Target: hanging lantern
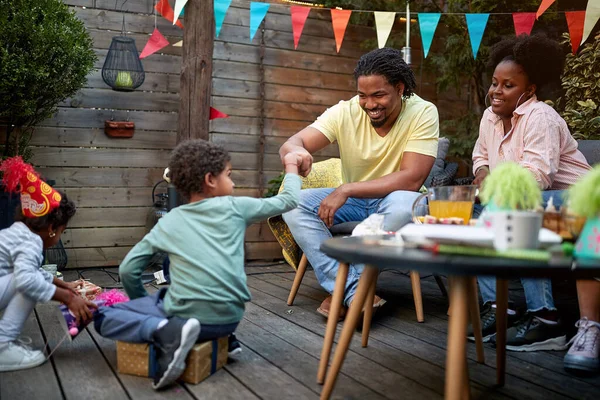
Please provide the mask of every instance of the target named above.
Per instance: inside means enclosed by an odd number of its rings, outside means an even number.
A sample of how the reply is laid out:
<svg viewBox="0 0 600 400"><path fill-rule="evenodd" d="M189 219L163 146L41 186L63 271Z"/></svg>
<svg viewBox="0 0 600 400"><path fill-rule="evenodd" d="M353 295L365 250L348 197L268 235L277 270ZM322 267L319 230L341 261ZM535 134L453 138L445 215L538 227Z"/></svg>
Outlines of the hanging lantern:
<svg viewBox="0 0 600 400"><path fill-rule="evenodd" d="M145 74L134 39L126 36L114 36L112 40L106 59L102 68L102 77L105 83L110 86L113 90L122 91L132 91L142 85L145 79Z"/></svg>

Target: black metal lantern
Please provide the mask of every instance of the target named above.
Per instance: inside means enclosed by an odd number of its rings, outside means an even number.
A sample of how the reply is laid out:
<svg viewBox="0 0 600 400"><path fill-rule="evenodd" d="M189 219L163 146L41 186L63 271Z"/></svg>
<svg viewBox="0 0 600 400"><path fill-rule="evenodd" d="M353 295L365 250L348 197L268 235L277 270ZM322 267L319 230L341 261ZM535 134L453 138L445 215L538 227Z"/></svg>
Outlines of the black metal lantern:
<svg viewBox="0 0 600 400"><path fill-rule="evenodd" d="M112 40L106 59L102 68L102 77L105 83L110 86L113 90L124 91L132 91L142 85L145 79L145 73L133 38L122 36L114 36Z"/></svg>

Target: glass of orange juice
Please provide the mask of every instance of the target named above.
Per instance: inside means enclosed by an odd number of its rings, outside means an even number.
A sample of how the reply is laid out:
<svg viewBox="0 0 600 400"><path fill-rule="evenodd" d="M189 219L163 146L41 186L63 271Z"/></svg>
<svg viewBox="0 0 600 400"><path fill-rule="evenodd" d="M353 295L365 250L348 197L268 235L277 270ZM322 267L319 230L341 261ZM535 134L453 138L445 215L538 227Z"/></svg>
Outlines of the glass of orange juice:
<svg viewBox="0 0 600 400"><path fill-rule="evenodd" d="M477 191L477 186L473 185L465 185L461 186L443 186L430 188L428 192L420 195L413 204L413 221L416 223L422 223L418 216L417 210L422 203L423 199L426 197L429 205L429 214L439 219L444 218L462 218L464 224L469 224Z"/></svg>

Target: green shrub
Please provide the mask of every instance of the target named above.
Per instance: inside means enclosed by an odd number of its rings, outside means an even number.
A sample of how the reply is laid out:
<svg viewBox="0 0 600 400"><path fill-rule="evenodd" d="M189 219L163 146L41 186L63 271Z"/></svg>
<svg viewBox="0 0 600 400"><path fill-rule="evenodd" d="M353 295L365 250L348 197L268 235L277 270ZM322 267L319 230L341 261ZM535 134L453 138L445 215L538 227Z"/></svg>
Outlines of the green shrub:
<svg viewBox="0 0 600 400"><path fill-rule="evenodd" d="M600 34L582 46L576 55L569 53L566 58L566 64L562 79L562 86L566 93L557 102L559 112L567 123L574 138L578 140L595 140L600 139L600 108L597 102L600 98L600 44ZM563 44L570 43L569 35L565 33L563 37Z"/></svg>
<svg viewBox="0 0 600 400"><path fill-rule="evenodd" d="M93 42L83 24L61 0L0 0L0 81L0 125L4 125L5 134L3 138L5 143L1 158L18 155L28 158L30 152L27 146L35 125L52 116L60 102L73 95L85 84L87 76L93 67L96 57L92 48Z"/></svg>

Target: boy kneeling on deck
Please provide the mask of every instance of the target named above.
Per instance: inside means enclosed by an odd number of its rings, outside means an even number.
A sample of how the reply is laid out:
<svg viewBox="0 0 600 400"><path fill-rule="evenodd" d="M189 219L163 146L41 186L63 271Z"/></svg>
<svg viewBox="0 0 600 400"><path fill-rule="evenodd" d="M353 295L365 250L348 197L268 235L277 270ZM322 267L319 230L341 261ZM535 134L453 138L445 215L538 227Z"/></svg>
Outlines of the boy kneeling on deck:
<svg viewBox="0 0 600 400"><path fill-rule="evenodd" d="M294 153L284 160L286 174L283 191L277 196L266 199L232 196L234 185L231 179L232 168L229 154L221 146L201 140L191 140L180 144L173 151L169 164L171 180L179 192L189 198L189 203L174 209L158 221L154 228L130 251L120 266L120 276L126 291L132 300L109 307L100 307L95 318L95 328L103 337L135 343L153 343L156 348L158 368L152 385L155 390L175 382L184 371L186 356L195 343L233 334L243 316L246 302L250 300L244 268L244 236L248 225L295 208L298 203L301 181L298 175L298 158ZM171 286L149 296L142 284L141 275L152 255L160 250L169 254Z"/></svg>

